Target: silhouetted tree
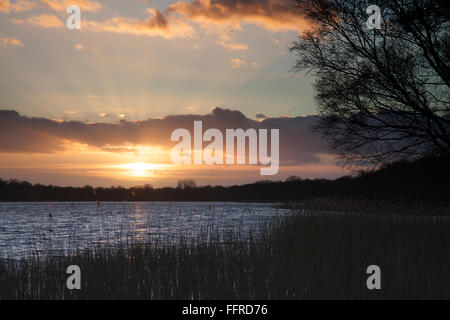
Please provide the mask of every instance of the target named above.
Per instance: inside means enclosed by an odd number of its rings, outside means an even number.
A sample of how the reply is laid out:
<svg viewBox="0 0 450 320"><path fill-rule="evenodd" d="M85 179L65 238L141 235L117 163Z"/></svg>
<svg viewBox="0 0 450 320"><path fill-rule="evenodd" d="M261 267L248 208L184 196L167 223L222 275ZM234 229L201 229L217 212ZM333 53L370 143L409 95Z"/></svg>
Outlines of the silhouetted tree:
<svg viewBox="0 0 450 320"><path fill-rule="evenodd" d="M450 13L448 1L444 0L297 0L298 7L311 21L312 26L309 31L301 35L291 48L298 56L294 71L306 70L317 76L314 85L319 111L322 116L317 127L329 141L330 145L346 164L369 164L378 165L402 158L407 159L433 155L450 156ZM369 5L379 5L382 20L380 29L369 29L367 21L372 12L367 12Z"/></svg>
<svg viewBox="0 0 450 320"><path fill-rule="evenodd" d="M291 182L300 181L302 180L301 177L299 177L294 175L292 176L287 177L285 181L287 182Z"/></svg>
<svg viewBox="0 0 450 320"><path fill-rule="evenodd" d="M195 188L196 186L196 184L194 180L190 179L183 179L178 181L177 188L184 189Z"/></svg>

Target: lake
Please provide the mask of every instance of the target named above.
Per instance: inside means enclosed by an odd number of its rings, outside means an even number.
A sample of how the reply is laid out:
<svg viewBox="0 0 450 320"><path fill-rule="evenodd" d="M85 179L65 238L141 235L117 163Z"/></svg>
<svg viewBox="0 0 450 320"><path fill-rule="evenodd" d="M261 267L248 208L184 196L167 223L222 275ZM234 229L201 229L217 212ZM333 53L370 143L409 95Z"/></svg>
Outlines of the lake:
<svg viewBox="0 0 450 320"><path fill-rule="evenodd" d="M207 230L216 230L220 233L230 230L237 231L244 235L266 221L272 218L287 214L289 210L280 209L276 208L277 204L258 203L188 202L103 202L98 205L94 202L41 202L37 203L0 203L0 257L20 258L34 253L45 254L56 254L62 251L70 252L75 249L94 248L99 246L112 247L125 241L132 242L149 241L165 243L197 235Z"/></svg>

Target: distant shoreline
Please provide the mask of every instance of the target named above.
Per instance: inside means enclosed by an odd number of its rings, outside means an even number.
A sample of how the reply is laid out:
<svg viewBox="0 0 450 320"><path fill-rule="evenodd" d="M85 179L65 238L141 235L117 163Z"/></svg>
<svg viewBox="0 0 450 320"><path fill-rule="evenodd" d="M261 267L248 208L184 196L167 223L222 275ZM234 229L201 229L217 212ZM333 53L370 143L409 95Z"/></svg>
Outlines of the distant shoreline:
<svg viewBox="0 0 450 320"><path fill-rule="evenodd" d="M226 202L255 202L268 203L275 202L306 201L325 198L336 199L344 199L401 202L417 202L417 201L450 203L450 164L447 158L430 158L413 161L401 161L387 165L375 171L361 172L354 176L345 176L333 180L321 179L304 179L300 177L292 176L283 181L261 181L250 184L227 186L196 186L195 181L187 179L180 181L178 187L172 187L154 188L150 185L127 188L120 186L106 187L60 187L51 185L33 184L25 181L11 180L7 181L0 179L0 202L67 202L84 201L91 202L99 201L103 202L112 201L156 201L160 202L177 201L188 201L205 202L209 201Z"/></svg>

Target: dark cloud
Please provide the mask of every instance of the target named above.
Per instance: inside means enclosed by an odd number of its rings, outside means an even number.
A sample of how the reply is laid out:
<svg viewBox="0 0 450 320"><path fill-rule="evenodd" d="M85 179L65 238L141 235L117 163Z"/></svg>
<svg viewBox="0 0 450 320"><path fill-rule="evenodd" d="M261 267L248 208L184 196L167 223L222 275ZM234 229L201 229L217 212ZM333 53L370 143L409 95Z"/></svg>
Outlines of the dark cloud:
<svg viewBox="0 0 450 320"><path fill-rule="evenodd" d="M21 152L50 153L64 150L67 142L76 142L110 152L132 152L134 146L143 145L160 146L164 148L172 148L175 144L169 140L174 129L185 128L193 132L193 121L202 119L204 131L210 128L217 128L224 133L226 129L247 128L264 129L280 129L280 160L282 164L292 164L313 163L319 161L318 154L327 153L326 144L319 134L311 130L312 125L318 120L318 116L296 117L266 118L259 121L250 119L240 112L226 109L216 108L209 114L203 115L170 115L160 119L150 119L142 121L132 121L122 120L116 123L89 123L77 121L67 121L63 122L42 118L32 118L21 115L15 111L0 111L0 152Z"/></svg>
<svg viewBox="0 0 450 320"><path fill-rule="evenodd" d="M285 29L300 31L304 29L310 24L299 14L294 1L286 0L194 0L189 2L185 1L179 1L170 5L167 12L171 13L174 12L196 22L205 22L217 24L234 24L239 25L242 23L253 23L274 31Z"/></svg>

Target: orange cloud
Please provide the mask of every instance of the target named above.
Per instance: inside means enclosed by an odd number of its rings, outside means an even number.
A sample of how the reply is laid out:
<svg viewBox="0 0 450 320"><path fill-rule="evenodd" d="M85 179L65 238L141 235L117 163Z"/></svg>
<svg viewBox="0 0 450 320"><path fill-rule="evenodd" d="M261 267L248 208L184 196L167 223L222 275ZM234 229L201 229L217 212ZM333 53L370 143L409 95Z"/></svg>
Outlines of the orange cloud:
<svg viewBox="0 0 450 320"><path fill-rule="evenodd" d="M3 12L9 12L10 8L10 2L6 0L0 0L0 11Z"/></svg>
<svg viewBox="0 0 450 320"><path fill-rule="evenodd" d="M30 10L36 7L38 3L34 2L25 0L17 0L16 2L12 3L8 0L0 0L0 11L3 12L18 12Z"/></svg>
<svg viewBox="0 0 450 320"><path fill-rule="evenodd" d="M242 70L252 68L257 68L261 66L262 65L258 62L253 62L249 63L248 61L238 58L234 58L230 60L231 68L236 69L240 69Z"/></svg>
<svg viewBox="0 0 450 320"><path fill-rule="evenodd" d="M61 22L59 18L53 15L43 14L36 17L31 17L27 19L23 20L17 19L12 19L13 23L20 24L28 24L42 27L47 28L63 27L64 26L63 22Z"/></svg>
<svg viewBox="0 0 450 320"><path fill-rule="evenodd" d="M81 29L93 32L108 32L122 34L127 34L153 37L157 36L169 39L174 38L182 38L191 37L195 34L193 27L174 16L168 17L156 9L148 9L151 18L143 21L136 19L121 17L115 17L103 22L83 20ZM29 24L46 28L63 27L64 23L55 15L43 14L36 17L31 17L25 20L13 19L12 22L19 24ZM79 50L84 48L76 48Z"/></svg>
<svg viewBox="0 0 450 320"><path fill-rule="evenodd" d="M159 36L165 38L170 38L189 37L193 36L194 32L193 27L175 17L171 17L170 19L156 9L147 9L151 16L149 19L145 21L120 17L113 18L104 22L86 21L83 23L83 27L90 31L97 32L110 32L122 34L140 35L152 37Z"/></svg>
<svg viewBox="0 0 450 320"><path fill-rule="evenodd" d="M194 0L190 2L181 1L170 5L166 12L171 13L176 13L196 22L224 25L230 24L239 26L242 24L256 24L267 29L272 31L289 30L301 31L308 26L308 22L298 12L293 1L283 0Z"/></svg>
<svg viewBox="0 0 450 320"><path fill-rule="evenodd" d="M245 61L239 58L234 58L230 60L231 64L231 67L234 69L242 69L249 64Z"/></svg>
<svg viewBox="0 0 450 320"><path fill-rule="evenodd" d="M147 9L151 17L146 20L141 20L123 17L114 17L103 22L95 21L83 21L83 29L94 32L106 32L154 37L162 37L167 39L192 37L196 34L192 23L199 23L202 27L214 25L220 28L230 25L237 29L241 29L241 24L255 24L272 31L290 30L301 31L308 27L309 23L296 8L293 1L281 0L194 0L190 2L181 1L173 3L164 12L154 9ZM102 5L96 1L86 0L41 0L43 5L55 11L63 11L70 5L77 4L85 11L98 11ZM50 15L43 15L25 20L13 20L17 23L28 23L44 27L61 27L62 23L57 17ZM217 43L229 50L242 51L248 50L248 45L234 42L227 35L223 35ZM0 11L10 11L13 5L7 0L0 0ZM15 4L17 8L30 8L29 1L25 0L20 0Z"/></svg>
<svg viewBox="0 0 450 320"><path fill-rule="evenodd" d="M99 10L102 6L99 2L95 1L87 0L42 0L42 3L46 6L55 11L66 11L67 8L71 5L78 5L82 10L94 12Z"/></svg>
<svg viewBox="0 0 450 320"><path fill-rule="evenodd" d="M244 51L248 50L248 46L246 44L236 43L232 41L231 37L226 34L222 34L218 43L220 45L224 47L229 50L234 51Z"/></svg>
<svg viewBox="0 0 450 320"><path fill-rule="evenodd" d="M21 40L20 40L16 38L0 37L0 45L3 46L24 47L24 45Z"/></svg>

